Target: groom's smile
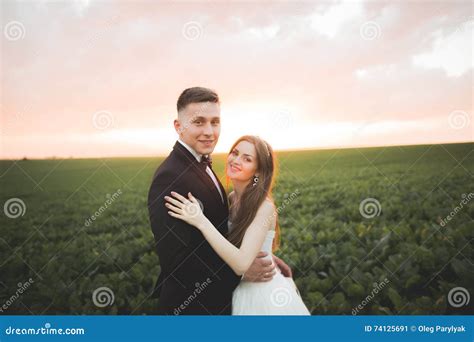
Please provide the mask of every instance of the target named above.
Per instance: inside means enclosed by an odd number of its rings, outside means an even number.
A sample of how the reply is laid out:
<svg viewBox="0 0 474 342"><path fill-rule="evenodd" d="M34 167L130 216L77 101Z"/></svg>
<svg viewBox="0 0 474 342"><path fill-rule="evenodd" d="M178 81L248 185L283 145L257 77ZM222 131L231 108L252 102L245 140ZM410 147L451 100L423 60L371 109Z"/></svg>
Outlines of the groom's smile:
<svg viewBox="0 0 474 342"><path fill-rule="evenodd" d="M205 147L209 147L213 145L214 141L215 140L199 140L199 142L203 144Z"/></svg>
<svg viewBox="0 0 474 342"><path fill-rule="evenodd" d="M181 140L193 149L199 154L203 155L207 155L212 153L218 141L220 133L220 106L218 103L206 102L201 102L197 103L190 103L178 113L178 117L174 124L175 128L179 135Z"/></svg>

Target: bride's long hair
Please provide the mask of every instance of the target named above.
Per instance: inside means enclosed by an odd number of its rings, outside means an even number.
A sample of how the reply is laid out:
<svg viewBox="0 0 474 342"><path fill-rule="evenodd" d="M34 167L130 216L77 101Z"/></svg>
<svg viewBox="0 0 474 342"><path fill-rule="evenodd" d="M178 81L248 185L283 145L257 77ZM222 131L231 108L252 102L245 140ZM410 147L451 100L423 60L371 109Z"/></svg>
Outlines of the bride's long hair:
<svg viewBox="0 0 474 342"><path fill-rule="evenodd" d="M229 153L230 154L241 141L246 141L254 145L256 151L257 169L256 173L259 173L258 181L254 186L253 178L244 190L239 199L232 202L230 208L232 225L232 229L227 239L236 246L240 247L244 236L247 229L254 219L258 210L267 196L273 199L272 192L276 171L276 159L272 148L267 142L256 136L246 135L239 138L232 146ZM274 252L278 249L280 241L280 231L278 223L278 218L276 215L276 232L272 248ZM229 190L229 179L227 176L227 190ZM227 162L226 164L226 172L227 170Z"/></svg>

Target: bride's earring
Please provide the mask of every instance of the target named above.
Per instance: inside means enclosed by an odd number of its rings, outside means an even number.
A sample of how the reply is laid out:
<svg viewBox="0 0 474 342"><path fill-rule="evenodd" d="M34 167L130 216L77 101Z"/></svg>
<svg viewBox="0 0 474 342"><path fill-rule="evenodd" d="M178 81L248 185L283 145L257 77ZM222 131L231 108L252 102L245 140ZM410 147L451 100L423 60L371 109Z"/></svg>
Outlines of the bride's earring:
<svg viewBox="0 0 474 342"><path fill-rule="evenodd" d="M259 178L256 174L253 179L253 183L252 186L256 186L259 180Z"/></svg>

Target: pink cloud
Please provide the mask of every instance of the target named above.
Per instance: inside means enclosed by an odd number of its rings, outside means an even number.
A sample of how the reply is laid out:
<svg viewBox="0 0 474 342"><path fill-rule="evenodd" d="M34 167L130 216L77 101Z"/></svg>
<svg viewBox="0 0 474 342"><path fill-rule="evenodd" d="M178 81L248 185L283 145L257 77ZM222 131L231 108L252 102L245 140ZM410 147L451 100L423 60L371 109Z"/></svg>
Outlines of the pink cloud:
<svg viewBox="0 0 474 342"><path fill-rule="evenodd" d="M223 113L235 113L238 108L258 109L254 115L264 118L276 108L293 108L295 128L310 125L339 125L342 144L348 125L374 120L391 129L392 142L417 143L424 141L458 141L472 140L472 122L461 131L446 129L446 123L451 111L462 110L472 119L472 66L468 65L453 73L449 72L450 60L465 59L466 49L473 44L455 32L460 28L472 30L472 26L466 26L469 3L440 4L431 2L386 4L369 2L356 5L325 2L320 4L302 3L282 3L259 5L252 3L209 4L203 3L121 3L87 1L72 3L2 3L2 25L14 20L23 23L25 30L25 39L11 41L2 36L2 157L13 157L28 154L39 156L56 155L82 155L83 151L101 151L100 155L127 153L136 154L140 151L165 153L171 143L151 137L141 145L133 144L133 132L154 128L168 139L173 139L172 121L177 97L184 88L195 85L204 85L218 90L223 100ZM93 125L92 118L98 111L108 111L114 115L114 137L124 137L115 151ZM338 141L305 139L297 144L302 147L326 146L328 141L337 146ZM366 22L374 23L376 38L372 40L362 36L361 28ZM197 22L198 38L186 37L185 24ZM366 135L364 139L375 145L383 145L387 139ZM82 138L69 140L66 148L54 147L68 135ZM427 121L434 131L414 127L411 123ZM247 125L230 118L235 130L241 133ZM448 44L451 55L441 56L441 44ZM147 143L159 144L160 148L147 148Z"/></svg>

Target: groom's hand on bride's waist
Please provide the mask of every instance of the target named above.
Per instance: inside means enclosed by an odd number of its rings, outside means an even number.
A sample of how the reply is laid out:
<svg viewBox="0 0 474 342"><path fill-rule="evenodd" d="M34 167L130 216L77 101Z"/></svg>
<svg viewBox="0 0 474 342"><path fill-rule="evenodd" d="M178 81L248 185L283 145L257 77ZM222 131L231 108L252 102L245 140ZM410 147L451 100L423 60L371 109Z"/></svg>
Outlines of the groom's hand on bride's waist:
<svg viewBox="0 0 474 342"><path fill-rule="evenodd" d="M264 282L272 280L274 275L276 274L276 267L272 260L268 258L264 258L269 255L265 252L259 252L257 256L254 260L250 267L245 273L242 280L252 282Z"/></svg>
<svg viewBox="0 0 474 342"><path fill-rule="evenodd" d="M274 255L273 256L273 260L274 262L280 270L283 276L292 278L292 271L290 267L281 259L278 257Z"/></svg>
<svg viewBox="0 0 474 342"><path fill-rule="evenodd" d="M264 252L259 252L256 258L250 267L245 273L243 277L243 281L256 282L264 282L272 280L274 275L276 274L276 266L280 269L282 273L285 277L291 277L292 275L290 267L284 262L276 256L272 256L273 258L273 263L271 259L267 258L268 254Z"/></svg>

